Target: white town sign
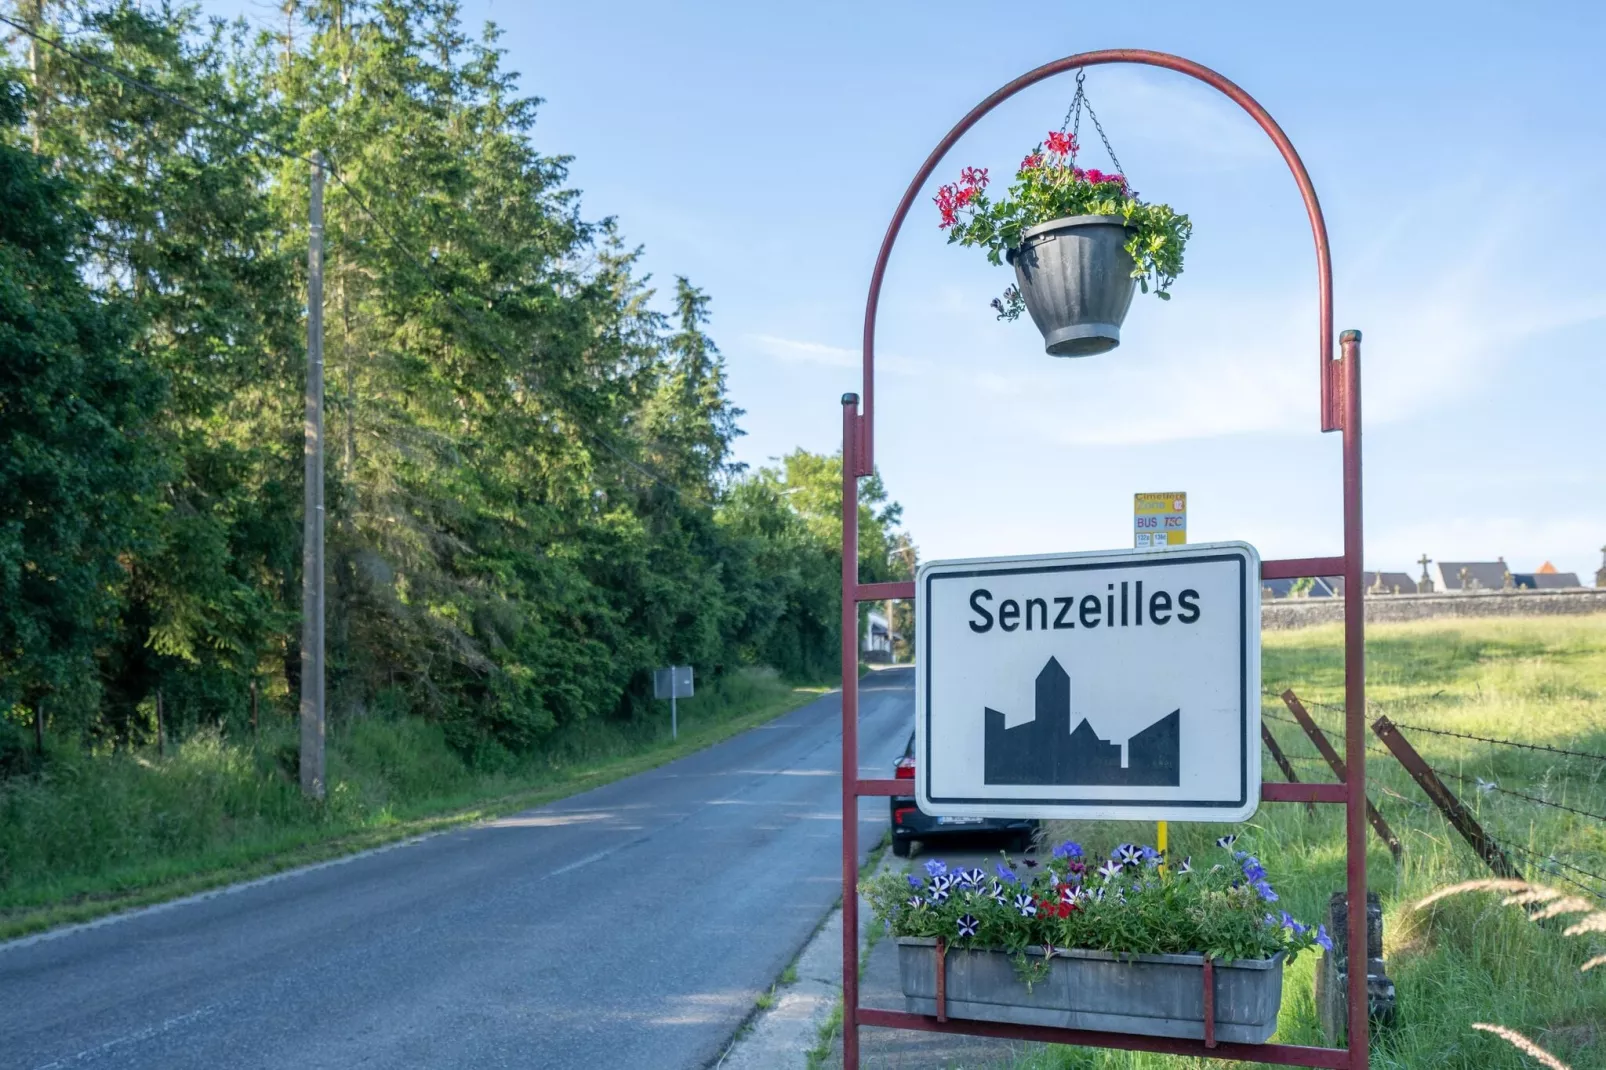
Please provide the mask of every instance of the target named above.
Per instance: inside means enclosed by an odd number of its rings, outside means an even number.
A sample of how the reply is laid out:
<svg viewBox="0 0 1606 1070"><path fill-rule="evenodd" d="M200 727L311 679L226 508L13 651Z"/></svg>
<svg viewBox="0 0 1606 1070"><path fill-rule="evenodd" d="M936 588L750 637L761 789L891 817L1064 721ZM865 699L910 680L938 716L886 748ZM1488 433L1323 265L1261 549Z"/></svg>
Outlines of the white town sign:
<svg viewBox="0 0 1606 1070"><path fill-rule="evenodd" d="M919 808L934 816L1071 818L1238 822L1255 813L1260 798L1260 559L1247 543L1230 542L1135 550L929 562L917 574L916 792Z"/></svg>

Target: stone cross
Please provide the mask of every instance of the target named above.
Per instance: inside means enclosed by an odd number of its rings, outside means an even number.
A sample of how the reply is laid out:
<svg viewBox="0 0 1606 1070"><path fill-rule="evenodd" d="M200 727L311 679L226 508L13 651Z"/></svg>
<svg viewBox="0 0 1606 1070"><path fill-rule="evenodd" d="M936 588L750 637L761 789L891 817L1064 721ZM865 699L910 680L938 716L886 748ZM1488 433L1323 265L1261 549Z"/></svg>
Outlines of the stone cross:
<svg viewBox="0 0 1606 1070"><path fill-rule="evenodd" d="M1422 567L1422 576L1418 583L1418 589L1419 593L1433 593L1434 589L1434 583L1429 574L1428 570L1428 566L1432 561L1425 553L1418 562Z"/></svg>

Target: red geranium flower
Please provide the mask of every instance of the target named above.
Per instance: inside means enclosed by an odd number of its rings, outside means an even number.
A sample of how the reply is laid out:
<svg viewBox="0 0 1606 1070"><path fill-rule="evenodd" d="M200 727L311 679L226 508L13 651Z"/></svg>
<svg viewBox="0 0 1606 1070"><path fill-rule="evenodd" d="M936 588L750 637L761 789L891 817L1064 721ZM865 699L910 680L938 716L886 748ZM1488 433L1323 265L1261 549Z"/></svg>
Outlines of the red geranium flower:
<svg viewBox="0 0 1606 1070"><path fill-rule="evenodd" d="M988 183L988 168L965 167L961 174L961 181L967 186L979 189L985 188Z"/></svg>
<svg viewBox="0 0 1606 1070"><path fill-rule="evenodd" d="M1018 168L1019 171L1024 171L1036 168L1042 166L1043 161L1043 157L1041 153L1034 152L1025 157Z"/></svg>
<svg viewBox="0 0 1606 1070"><path fill-rule="evenodd" d="M1076 151L1077 145L1074 137L1061 131L1050 131L1047 137L1047 148L1049 152L1058 155L1069 155Z"/></svg>

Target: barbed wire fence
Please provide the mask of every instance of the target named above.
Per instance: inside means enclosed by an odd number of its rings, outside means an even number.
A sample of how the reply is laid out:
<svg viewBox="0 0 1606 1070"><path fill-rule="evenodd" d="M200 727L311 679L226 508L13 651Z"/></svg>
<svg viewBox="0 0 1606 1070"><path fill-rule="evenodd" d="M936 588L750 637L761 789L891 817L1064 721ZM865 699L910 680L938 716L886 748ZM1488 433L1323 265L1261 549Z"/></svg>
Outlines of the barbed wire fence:
<svg viewBox="0 0 1606 1070"><path fill-rule="evenodd" d="M1606 832L1606 809L1574 799L1564 801L1501 784L1493 771L1487 776L1430 765L1403 734L1407 732L1438 738L1462 740L1534 755L1553 757L1563 764L1606 762L1606 755L1586 750L1392 721L1382 714L1373 720L1371 729L1384 748L1369 740L1364 748L1368 756L1389 763L1380 767L1369 761L1365 778L1369 794L1374 791L1397 809L1406 808L1413 819L1438 811L1498 876L1525 878L1532 874L1561 881L1594 898L1606 900L1606 874L1587 867L1566 844L1545 845L1508 834L1501 828L1486 826L1507 815L1498 809L1491 814L1480 803L1493 797L1525 810L1541 810ZM1296 728L1320 748L1317 736L1336 740L1342 749L1347 742L1344 730L1317 723L1308 710L1343 716L1343 706L1301 699L1290 690L1263 694L1287 704L1294 717L1263 708L1262 721ZM1265 724L1269 745L1276 745L1282 759L1303 769L1334 764L1329 756L1308 753L1271 734L1271 726ZM1428 798L1426 802L1407 796L1376 774L1386 768L1398 768L1408 775ZM1590 837L1572 837L1571 843L1589 842ZM1469 809L1463 795L1479 804ZM1593 784L1598 774L1592 771L1587 780Z"/></svg>

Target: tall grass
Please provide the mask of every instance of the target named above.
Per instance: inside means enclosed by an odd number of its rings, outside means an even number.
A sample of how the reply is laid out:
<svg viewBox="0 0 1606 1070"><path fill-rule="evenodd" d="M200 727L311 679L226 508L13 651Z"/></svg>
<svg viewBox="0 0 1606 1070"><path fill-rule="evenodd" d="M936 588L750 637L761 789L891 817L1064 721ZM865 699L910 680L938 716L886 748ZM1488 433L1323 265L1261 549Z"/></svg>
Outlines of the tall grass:
<svg viewBox="0 0 1606 1070"><path fill-rule="evenodd" d="M1514 1070L1537 1065L1498 1036L1472 1029L1473 1022L1500 1023L1530 1037L1576 1068L1606 1068L1606 970L1579 973L1584 962L1606 950L1602 934L1570 939L1486 897L1449 898L1418 912L1412 906L1440 887L1491 875L1395 761L1369 754L1369 793L1405 845L1398 865L1368 830L1369 882L1385 903L1385 956L1398 992L1399 1020L1376 1039L1371 1065L1392 1070ZM1578 618L1437 622L1374 626L1368 630L1368 722L1383 714L1398 722L1606 754L1606 615ZM1345 886L1342 808L1265 805L1245 829L1238 846L1262 857L1290 913L1305 920L1323 919L1329 895ZM1606 813L1606 764L1405 731L1410 742L1436 767L1598 813ZM1494 835L1548 857L1606 874L1606 824L1450 781L1465 803ZM1264 685L1274 693L1290 686L1307 701L1337 706L1343 702L1342 630L1334 626L1264 636ZM1196 1061L1174 1057L1042 1047L1013 1064L1021 1070L1177 1070ZM1289 969L1277 1040L1323 1045L1312 992L1314 956ZM1152 824L1052 824L1046 834L1106 847L1127 840L1153 842ZM1306 780L1334 779L1297 728L1268 720L1284 749L1301 756L1296 771ZM1207 860L1225 826L1171 825L1173 851ZM1342 731L1342 713L1314 705L1311 712L1328 729ZM1572 892L1556 873L1535 865L1533 874ZM1275 698L1267 698L1266 711L1287 713ZM1266 777L1280 775L1267 757Z"/></svg>
<svg viewBox="0 0 1606 1070"><path fill-rule="evenodd" d="M586 788L678 756L808 701L820 690L795 688L768 671L749 670L724 676L679 706L680 740L671 744L667 703L660 721L593 725L529 760L469 761L449 746L439 726L413 717L370 717L334 722L328 741L328 798L319 804L301 797L296 776L297 733L292 722L266 726L257 740L228 740L213 729L197 733L159 757L154 750L95 755L54 740L41 774L0 779L0 937L293 864L439 826L442 820L459 820Z"/></svg>

